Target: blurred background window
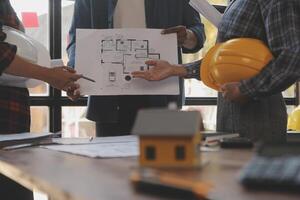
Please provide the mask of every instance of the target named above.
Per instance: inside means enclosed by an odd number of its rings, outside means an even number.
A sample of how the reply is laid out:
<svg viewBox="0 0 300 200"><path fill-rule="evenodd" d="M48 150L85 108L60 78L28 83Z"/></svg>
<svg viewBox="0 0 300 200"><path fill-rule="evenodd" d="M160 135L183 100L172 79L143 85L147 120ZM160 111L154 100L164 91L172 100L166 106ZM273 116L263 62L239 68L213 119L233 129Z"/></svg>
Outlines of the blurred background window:
<svg viewBox="0 0 300 200"><path fill-rule="evenodd" d="M85 118L86 111L86 107L63 107L62 112L62 136L65 137L86 137L95 136L95 123Z"/></svg>
<svg viewBox="0 0 300 200"><path fill-rule="evenodd" d="M36 133L49 132L49 108L46 106L31 106L31 132Z"/></svg>

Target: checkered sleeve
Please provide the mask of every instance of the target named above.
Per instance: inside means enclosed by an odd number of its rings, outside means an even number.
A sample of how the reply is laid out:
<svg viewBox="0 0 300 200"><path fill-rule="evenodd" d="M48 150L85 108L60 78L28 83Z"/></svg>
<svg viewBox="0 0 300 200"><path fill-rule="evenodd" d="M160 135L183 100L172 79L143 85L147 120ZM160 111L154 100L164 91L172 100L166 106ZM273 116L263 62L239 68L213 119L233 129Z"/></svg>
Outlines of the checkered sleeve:
<svg viewBox="0 0 300 200"><path fill-rule="evenodd" d="M300 7L299 0L286 0L282 1L272 1L276 2L267 10L262 11L262 14L268 41L268 45L275 58L256 76L250 79L242 81L240 88L242 93L253 98L258 98L278 93L286 89L300 78L300 13Z"/></svg>
<svg viewBox="0 0 300 200"><path fill-rule="evenodd" d="M0 76L4 70L9 66L14 59L15 55L16 55L17 47L14 45L9 44L5 42L2 42L5 40L6 36L6 35L2 30L2 26L0 23Z"/></svg>

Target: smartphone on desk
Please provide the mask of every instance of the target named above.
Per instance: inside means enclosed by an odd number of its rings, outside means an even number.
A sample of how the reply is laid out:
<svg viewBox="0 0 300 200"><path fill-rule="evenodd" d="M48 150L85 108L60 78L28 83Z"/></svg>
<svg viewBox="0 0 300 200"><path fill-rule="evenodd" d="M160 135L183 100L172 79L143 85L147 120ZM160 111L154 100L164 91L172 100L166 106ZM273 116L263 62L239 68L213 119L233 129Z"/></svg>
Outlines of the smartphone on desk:
<svg viewBox="0 0 300 200"><path fill-rule="evenodd" d="M253 148L254 144L250 139L243 137L235 137L233 138L225 138L220 140L220 147L223 148Z"/></svg>

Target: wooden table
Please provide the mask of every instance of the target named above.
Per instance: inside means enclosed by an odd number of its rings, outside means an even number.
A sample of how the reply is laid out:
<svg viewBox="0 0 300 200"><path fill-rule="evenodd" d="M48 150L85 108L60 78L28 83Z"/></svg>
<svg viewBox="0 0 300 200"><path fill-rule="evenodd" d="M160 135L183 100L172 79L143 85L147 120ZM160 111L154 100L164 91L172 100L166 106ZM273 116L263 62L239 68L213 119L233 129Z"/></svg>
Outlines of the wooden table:
<svg viewBox="0 0 300 200"><path fill-rule="evenodd" d="M0 173L31 189L37 189L48 194L52 200L120 200L118 199L127 200L137 199L142 200L163 199L158 196L151 196L136 192L131 186L128 178L132 167L137 165L136 158L110 159L95 159L67 154L39 148L29 148L11 151L4 151L0 152ZM249 150L224 150L217 152L207 152L203 153L203 159L210 161L202 170L195 171L186 171L182 173L185 178L192 177L210 181L216 186L210 195L210 199L235 200L268 200L299 199L300 196L295 194L276 193L260 191L249 191L243 188L237 181L238 172L251 157L253 153Z"/></svg>

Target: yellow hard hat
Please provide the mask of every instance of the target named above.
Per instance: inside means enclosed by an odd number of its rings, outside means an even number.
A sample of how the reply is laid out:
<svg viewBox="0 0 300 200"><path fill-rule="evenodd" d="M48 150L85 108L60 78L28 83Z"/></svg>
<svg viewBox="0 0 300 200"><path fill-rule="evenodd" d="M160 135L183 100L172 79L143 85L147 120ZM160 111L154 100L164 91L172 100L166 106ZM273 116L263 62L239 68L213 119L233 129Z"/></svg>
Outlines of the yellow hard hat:
<svg viewBox="0 0 300 200"><path fill-rule="evenodd" d="M294 109L292 113L289 115L287 128L289 129L287 130L300 131L300 106L298 106L298 107Z"/></svg>
<svg viewBox="0 0 300 200"><path fill-rule="evenodd" d="M216 44L213 48L210 49L202 61L200 73L201 79L205 85L216 90L219 90L219 85L226 83L233 82L237 82L253 77L261 71L263 67L267 65L273 57L272 54L266 45L261 41L256 39L244 38L239 38L235 39L229 40L223 43Z"/></svg>

